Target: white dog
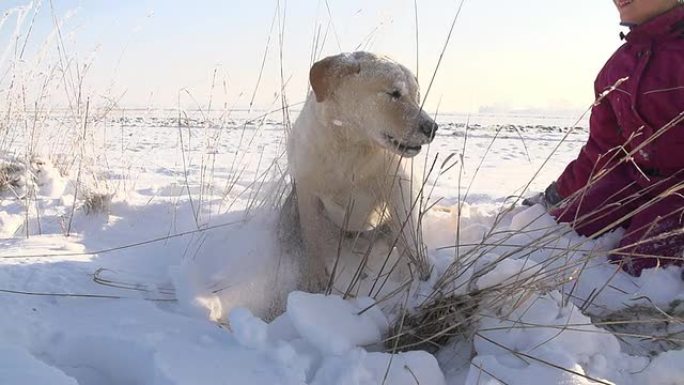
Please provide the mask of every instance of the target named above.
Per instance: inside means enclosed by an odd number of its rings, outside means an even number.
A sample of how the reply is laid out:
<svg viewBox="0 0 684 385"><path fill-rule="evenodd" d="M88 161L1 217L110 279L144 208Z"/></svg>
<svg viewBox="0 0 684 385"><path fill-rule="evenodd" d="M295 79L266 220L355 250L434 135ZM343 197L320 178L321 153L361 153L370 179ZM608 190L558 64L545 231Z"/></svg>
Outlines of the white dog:
<svg viewBox="0 0 684 385"><path fill-rule="evenodd" d="M425 251L417 226L417 185L403 168L403 159L418 155L422 145L432 142L438 125L420 108L418 84L415 76L405 67L393 61L363 51L329 57L315 63L310 70L311 93L293 127L287 149L290 172L294 182L293 194L287 202L298 205L296 211L290 208L290 213L298 213L305 258L300 263L304 278L303 289L313 291L323 290L330 279L325 264L337 255L340 236L345 233L368 231L382 226L389 229L391 243L396 245L402 257L406 257L423 280L430 274Z"/></svg>

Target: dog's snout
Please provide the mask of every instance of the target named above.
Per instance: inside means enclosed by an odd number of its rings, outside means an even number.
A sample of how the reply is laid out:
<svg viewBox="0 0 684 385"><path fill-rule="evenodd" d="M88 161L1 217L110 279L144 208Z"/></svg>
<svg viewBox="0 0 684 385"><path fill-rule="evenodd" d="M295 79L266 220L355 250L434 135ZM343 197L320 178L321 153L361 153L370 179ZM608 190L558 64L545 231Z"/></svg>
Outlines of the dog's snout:
<svg viewBox="0 0 684 385"><path fill-rule="evenodd" d="M420 124L420 128L421 132L427 136L431 140L434 138L438 127L437 123L430 119L423 119Z"/></svg>

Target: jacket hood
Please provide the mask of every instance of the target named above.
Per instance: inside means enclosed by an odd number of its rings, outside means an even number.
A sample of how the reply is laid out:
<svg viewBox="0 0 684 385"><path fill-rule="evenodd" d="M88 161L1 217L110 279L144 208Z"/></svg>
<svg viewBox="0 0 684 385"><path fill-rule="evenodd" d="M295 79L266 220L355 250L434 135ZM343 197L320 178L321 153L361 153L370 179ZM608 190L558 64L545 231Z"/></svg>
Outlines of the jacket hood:
<svg viewBox="0 0 684 385"><path fill-rule="evenodd" d="M631 27L630 31L625 37L627 41L634 42L648 40L670 36L684 36L684 6L679 5L669 11L637 26Z"/></svg>

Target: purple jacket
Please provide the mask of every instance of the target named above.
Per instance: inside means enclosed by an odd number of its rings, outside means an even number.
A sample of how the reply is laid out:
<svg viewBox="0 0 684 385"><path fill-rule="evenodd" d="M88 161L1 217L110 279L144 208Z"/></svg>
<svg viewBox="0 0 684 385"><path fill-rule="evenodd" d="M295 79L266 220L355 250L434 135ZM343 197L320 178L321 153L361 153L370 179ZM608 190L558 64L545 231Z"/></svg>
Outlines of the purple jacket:
<svg viewBox="0 0 684 385"><path fill-rule="evenodd" d="M633 161L623 162L621 167L628 167L626 175L644 187L684 169L684 121L664 132L661 136L639 149L640 145L684 111L684 6L677 6L672 10L632 29L625 37L626 41L607 62L596 78L595 85L596 97L612 87L622 78L629 77L592 108L589 138L576 159L568 165L557 181L558 192L563 197L567 197L586 185L591 176L596 174L602 167L610 168L624 157L624 151L617 150L622 146L628 152L638 149L632 155ZM684 171L666 183L670 186L684 180Z"/></svg>

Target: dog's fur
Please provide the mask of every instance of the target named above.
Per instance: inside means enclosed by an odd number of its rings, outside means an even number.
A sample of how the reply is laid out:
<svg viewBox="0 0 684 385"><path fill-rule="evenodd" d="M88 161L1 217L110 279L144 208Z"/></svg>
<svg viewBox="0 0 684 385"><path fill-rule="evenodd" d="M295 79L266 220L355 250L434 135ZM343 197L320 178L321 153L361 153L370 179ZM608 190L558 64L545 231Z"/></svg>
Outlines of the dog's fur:
<svg viewBox="0 0 684 385"><path fill-rule="evenodd" d="M363 232L383 226L390 230L390 245L395 241L400 254L408 259L424 279L429 273L423 245L418 234L417 221L416 184L404 169L402 159L417 155L422 146L432 141L438 125L420 108L418 84L415 76L405 67L393 61L364 52L329 57L315 63L310 70L311 93L292 129L287 150L290 172L293 179L293 195L287 201L297 207L305 258L301 261L303 280L302 289L321 292L328 283L329 275L326 271L326 263L337 255L340 236L349 232ZM296 213L290 208L290 214Z"/></svg>

